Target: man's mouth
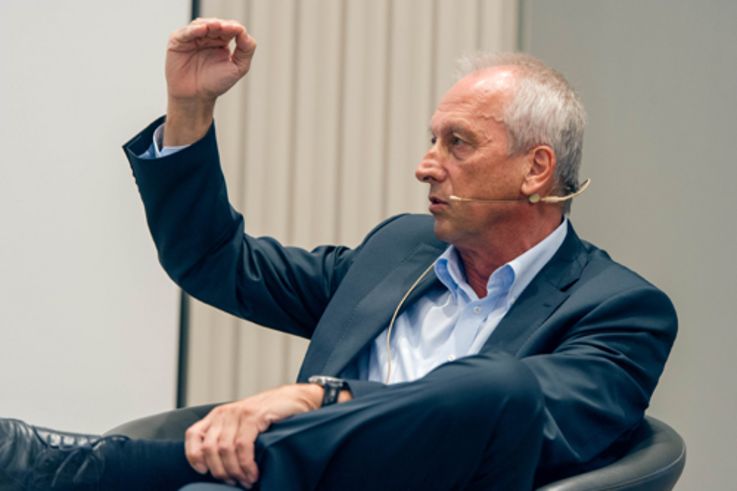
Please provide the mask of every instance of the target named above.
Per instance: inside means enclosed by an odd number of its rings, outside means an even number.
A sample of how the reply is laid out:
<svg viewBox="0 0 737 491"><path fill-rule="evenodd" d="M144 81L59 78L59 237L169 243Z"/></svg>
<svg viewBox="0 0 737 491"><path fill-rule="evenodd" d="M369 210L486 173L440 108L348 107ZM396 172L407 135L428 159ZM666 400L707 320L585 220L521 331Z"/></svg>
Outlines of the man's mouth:
<svg viewBox="0 0 737 491"><path fill-rule="evenodd" d="M447 201L435 195L431 195L429 198L429 202L428 211L434 214L443 213L449 205Z"/></svg>

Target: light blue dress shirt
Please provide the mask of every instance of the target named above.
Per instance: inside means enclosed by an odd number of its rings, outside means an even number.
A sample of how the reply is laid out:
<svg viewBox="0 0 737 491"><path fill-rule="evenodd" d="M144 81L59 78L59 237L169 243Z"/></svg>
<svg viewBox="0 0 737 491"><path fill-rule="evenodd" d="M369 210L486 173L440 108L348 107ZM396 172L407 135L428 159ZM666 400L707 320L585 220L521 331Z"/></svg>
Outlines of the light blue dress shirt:
<svg viewBox="0 0 737 491"><path fill-rule="evenodd" d="M160 124L154 132L152 144L149 147L146 152L139 156L139 158L146 159L152 159L161 158L175 153L189 146L189 145L162 147L163 141L163 131L164 125Z"/></svg>
<svg viewBox="0 0 737 491"><path fill-rule="evenodd" d="M478 353L494 330L522 292L561 246L567 234L567 217L553 232L533 247L493 272L487 283L487 295L480 299L466 281L458 253L452 244L435 262L434 271L439 281L445 286L444 290L435 289L406 308L396 319L391 340L391 378L388 383L408 382L422 377L441 364ZM387 382L387 354L386 345L387 328L375 339L368 354L368 363L361 363L359 370L360 378L380 382Z"/></svg>
<svg viewBox="0 0 737 491"><path fill-rule="evenodd" d="M391 341L392 370L390 383L408 382L422 377L441 364L478 353L491 334L522 292L560 247L566 237L568 219L564 218L563 222L547 237L530 249L493 272L487 283L487 295L481 300L466 281L457 250L451 245L434 263L434 273L447 290L434 290L406 308L396 319ZM359 364L359 378L386 383L387 369L386 344L388 327L375 338L367 355ZM154 159L173 154L188 146L162 147L163 124L154 131L153 143L140 158Z"/></svg>

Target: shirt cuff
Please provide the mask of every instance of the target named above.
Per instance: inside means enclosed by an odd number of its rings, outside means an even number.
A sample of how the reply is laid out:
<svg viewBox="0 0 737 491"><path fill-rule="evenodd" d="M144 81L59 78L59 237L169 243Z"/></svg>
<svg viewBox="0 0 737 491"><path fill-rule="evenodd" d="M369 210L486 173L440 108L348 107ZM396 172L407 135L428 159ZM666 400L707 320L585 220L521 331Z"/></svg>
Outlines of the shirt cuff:
<svg viewBox="0 0 737 491"><path fill-rule="evenodd" d="M154 132L152 144L149 147L143 154L139 155L139 158L144 159L156 159L168 156L178 152L190 146L191 145L171 146L162 146L163 142L163 133L164 123L158 126Z"/></svg>

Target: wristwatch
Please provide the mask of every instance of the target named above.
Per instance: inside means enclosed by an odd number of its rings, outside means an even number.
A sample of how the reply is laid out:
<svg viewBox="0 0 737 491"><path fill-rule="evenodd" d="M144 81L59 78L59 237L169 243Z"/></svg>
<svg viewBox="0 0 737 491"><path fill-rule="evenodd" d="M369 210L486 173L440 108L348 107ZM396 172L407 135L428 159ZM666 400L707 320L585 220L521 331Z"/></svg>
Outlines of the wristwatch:
<svg viewBox="0 0 737 491"><path fill-rule="evenodd" d="M323 387L324 391L321 407L328 406L337 403L341 390L349 388L346 381L342 379L330 376L322 375L314 375L308 378L308 382Z"/></svg>

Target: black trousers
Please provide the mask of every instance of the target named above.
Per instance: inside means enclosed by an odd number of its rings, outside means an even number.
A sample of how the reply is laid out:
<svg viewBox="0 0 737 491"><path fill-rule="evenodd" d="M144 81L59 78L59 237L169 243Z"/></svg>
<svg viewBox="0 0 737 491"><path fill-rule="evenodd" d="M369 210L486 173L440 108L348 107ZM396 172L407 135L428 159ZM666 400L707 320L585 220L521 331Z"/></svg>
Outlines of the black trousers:
<svg viewBox="0 0 737 491"><path fill-rule="evenodd" d="M430 490L507 491L532 489L542 441L543 402L539 385L529 369L517 359L503 354L484 354L465 358L440 366L421 379L409 383L395 384L349 402L294 416L276 424L259 436L256 445L256 457L261 477L256 489L263 491L295 491L310 490L351 491L374 490L389 491ZM201 407L184 415L180 423L183 429L205 415L211 407ZM227 490L226 486L211 484L194 484L184 487L188 491Z"/></svg>

